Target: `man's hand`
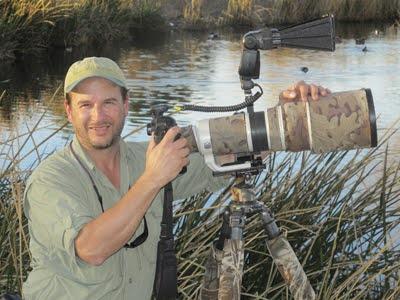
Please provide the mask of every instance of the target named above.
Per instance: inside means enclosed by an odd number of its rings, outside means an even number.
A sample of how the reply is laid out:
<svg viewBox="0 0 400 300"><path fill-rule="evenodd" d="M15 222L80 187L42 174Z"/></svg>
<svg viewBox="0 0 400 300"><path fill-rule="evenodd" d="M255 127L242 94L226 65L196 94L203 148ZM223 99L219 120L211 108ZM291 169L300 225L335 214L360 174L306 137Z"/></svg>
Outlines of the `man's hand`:
<svg viewBox="0 0 400 300"><path fill-rule="evenodd" d="M184 138L175 139L176 135L181 132L178 126L169 129L159 144L155 144L154 138L151 139L148 146L146 154L146 165L144 174L145 174L150 178L161 188L176 177L184 166L189 164L188 156L190 151L187 140Z"/></svg>
<svg viewBox="0 0 400 300"><path fill-rule="evenodd" d="M279 99L279 103L282 104L288 102L314 100L314 101L318 100L320 96L325 96L331 93L329 89L313 84L308 84L303 81L299 81L280 94Z"/></svg>

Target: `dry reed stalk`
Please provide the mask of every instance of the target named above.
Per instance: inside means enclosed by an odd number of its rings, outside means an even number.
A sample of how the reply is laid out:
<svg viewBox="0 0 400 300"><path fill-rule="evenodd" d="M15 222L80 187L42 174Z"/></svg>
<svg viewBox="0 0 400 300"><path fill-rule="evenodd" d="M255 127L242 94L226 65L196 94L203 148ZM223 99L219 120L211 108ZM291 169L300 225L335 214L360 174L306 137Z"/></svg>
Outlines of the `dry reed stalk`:
<svg viewBox="0 0 400 300"><path fill-rule="evenodd" d="M191 26L202 25L204 22L202 15L203 0L190 0L189 2L185 2L183 13L183 17L186 24L186 25Z"/></svg>

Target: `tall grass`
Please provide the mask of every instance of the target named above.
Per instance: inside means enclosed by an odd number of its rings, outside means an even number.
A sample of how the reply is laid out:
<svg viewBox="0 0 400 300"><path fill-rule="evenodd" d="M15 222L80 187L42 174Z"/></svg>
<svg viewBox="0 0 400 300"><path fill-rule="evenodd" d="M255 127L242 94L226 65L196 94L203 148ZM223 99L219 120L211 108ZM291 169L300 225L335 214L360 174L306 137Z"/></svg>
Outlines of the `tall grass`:
<svg viewBox="0 0 400 300"><path fill-rule="evenodd" d="M64 47L97 46L105 43L132 39L132 30L149 28L158 29L163 28L164 21L161 12L163 7L169 5L159 0L45 0L1 0L0 5L0 60L13 60L26 54L38 54L44 49L52 47ZM337 20L351 21L392 20L400 17L400 0L394 0L381 1L377 0L278 0L268 2L265 7L252 0L236 0L220 1L221 13L218 17L207 15L207 2L203 0L186 0L183 12L184 27L191 29L201 28L211 25L233 26L242 25L252 26L258 23L266 24L297 23L329 13L335 15Z"/></svg>
<svg viewBox="0 0 400 300"><path fill-rule="evenodd" d="M253 0L229 0L226 9L223 13L221 21L220 19L221 24L229 25L233 25L237 26L246 25L250 26L254 24L253 15L253 4L254 6Z"/></svg>
<svg viewBox="0 0 400 300"><path fill-rule="evenodd" d="M37 54L42 50L51 47L96 46L112 41L127 39L131 37L130 30L136 28L153 27L161 24L161 17L159 13L159 2L155 0L137 0L133 1L123 0L80 0L76 1L68 0L45 0L41 1L31 0L2 0L0 4L0 60L12 60L26 54Z"/></svg>
<svg viewBox="0 0 400 300"><path fill-rule="evenodd" d="M387 144L391 137L388 133L377 148L369 150L329 153L321 155L314 155L307 153L272 153L268 158L266 172L254 179L258 199L266 204L275 214L278 223L294 249L320 299L398 299L400 295L400 250L399 246L400 198L400 163L398 159L390 163ZM29 253L27 223L22 212L22 197L25 181L34 167L46 157L43 146L51 144L52 139L65 125L38 141L35 137L42 126L43 115L32 128L27 126L26 132L19 132L0 142L0 292L20 292L22 283L26 279L31 258ZM179 267L179 291L181 298L193 299L198 296L204 270L204 263L212 241L216 238L221 225L221 214L231 198L227 189L218 194L202 193L187 199L175 202L176 244ZM266 248L265 237L260 219L255 216L248 219L245 231L245 271L242 290L242 298L273 299L289 299L290 295ZM21 168L27 158L31 167Z"/></svg>
<svg viewBox="0 0 400 300"><path fill-rule="evenodd" d="M85 0L71 3L69 9L69 14L64 18L57 21L53 34L53 42L61 46L95 45L99 45L107 41L125 37L128 33L129 22L129 9L122 5L120 1L98 0Z"/></svg>
<svg viewBox="0 0 400 300"><path fill-rule="evenodd" d="M185 7L184 5L183 16L184 20L187 28L193 28L200 27L200 28L206 25L206 21L202 14L202 9L204 4L204 0L191 0L187 2L185 2Z"/></svg>
<svg viewBox="0 0 400 300"><path fill-rule="evenodd" d="M11 59L15 59L16 55L31 54L35 54L42 49L47 48L50 42L50 33L58 20L63 17L68 11L67 6L63 5L54 6L54 1L50 0L37 1L33 0L7 1L0 1L0 60Z"/></svg>
<svg viewBox="0 0 400 300"><path fill-rule="evenodd" d="M323 155L297 154L271 154L267 166L268 172L258 185L258 197L274 211L279 224L283 230L303 265L308 276L320 299L397 299L400 295L399 278L400 264L399 232L400 166L399 161L389 166L386 148L381 144L380 148L371 150L365 153L359 151L331 153ZM205 193L180 202L176 208L177 242L180 276L180 293L189 299L194 299L198 295L206 257L212 242L216 237L222 221L220 215L229 199L224 193L213 201L210 194ZM245 234L246 243L245 263L245 272L242 290L242 297L262 299L289 299L290 295L266 248L265 239L260 218L252 217L247 222Z"/></svg>
<svg viewBox="0 0 400 300"><path fill-rule="evenodd" d="M21 294L22 284L26 277L30 267L31 256L29 250L29 237L27 221L23 213L23 193L26 181L33 169L49 154L44 151L46 147L52 144L52 138L56 136L68 123L65 123L55 130L45 135L42 132L46 127L43 120L47 112L43 112L35 124L31 125L25 124L26 129L22 132L16 130L8 136L3 135L0 145L0 295L4 292L15 292ZM35 137L39 132L41 136L39 142ZM23 168L22 165L29 166ZM29 164L25 163L29 160ZM61 89L59 88L56 93Z"/></svg>
<svg viewBox="0 0 400 300"><path fill-rule="evenodd" d="M400 17L400 1L396 0L380 1L382 0L371 0L367 1L361 0L275 0L273 7L272 14L270 23L296 23L319 17L325 14L333 14L338 21L352 21L356 22L375 21L390 21Z"/></svg>

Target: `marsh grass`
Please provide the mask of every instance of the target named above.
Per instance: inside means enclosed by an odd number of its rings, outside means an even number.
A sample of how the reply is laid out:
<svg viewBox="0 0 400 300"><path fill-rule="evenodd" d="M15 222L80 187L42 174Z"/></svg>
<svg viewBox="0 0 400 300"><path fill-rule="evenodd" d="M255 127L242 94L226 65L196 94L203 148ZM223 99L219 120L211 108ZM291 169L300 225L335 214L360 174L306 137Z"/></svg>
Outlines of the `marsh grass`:
<svg viewBox="0 0 400 300"><path fill-rule="evenodd" d="M274 212L279 225L287 237L305 270L320 299L398 299L400 292L399 284L400 276L399 228L400 216L400 164L398 160L390 163L387 145L392 133L382 137L379 147L374 149L313 155L309 153L276 153L269 156L266 162L267 171L254 179L258 199L263 202ZM27 275L31 258L28 249L29 240L26 220L22 212L22 198L25 182L34 167L48 155L42 150L65 125L37 141L35 133L43 128L44 113L34 125L14 134L1 143L0 196L0 294L6 291L20 293L22 283ZM221 214L230 200L229 188L217 194L205 192L175 203L176 245L179 268L179 292L182 298L195 299L198 295L204 271L204 263L212 241L216 239L221 225ZM245 232L245 269L242 292L243 298L270 299L290 299L290 295L266 248L265 237L259 217L253 216L247 220ZM21 169L25 160L29 160L29 167Z"/></svg>
<svg viewBox="0 0 400 300"><path fill-rule="evenodd" d="M257 186L258 197L275 212L278 223L286 235L318 294L318 299L395 299L400 296L399 280L400 262L399 236L400 166L399 162L389 165L387 148L383 142L378 148L367 151L357 151L330 153L322 155L312 155L308 153L292 154L271 154L267 164L267 172ZM212 241L216 239L222 221L220 216L229 199L224 191L220 197L213 199L210 194L205 193L182 201L176 206L177 242L180 276L180 291L187 299L193 299L198 295L206 257ZM245 233L246 240L245 269L242 292L243 297L262 299L289 299L290 295L266 248L265 237L259 218L251 217L247 222Z"/></svg>
<svg viewBox="0 0 400 300"><path fill-rule="evenodd" d="M292 24L319 17L325 14L334 14L336 21L350 21L355 22L378 21L392 21L400 17L400 1L396 0L380 1L382 0L370 0L368 1L360 0L278 0L274 2L271 23L286 24Z"/></svg>
<svg viewBox="0 0 400 300"><path fill-rule="evenodd" d="M36 1L32 0L5 0L0 2L0 60L12 60L26 54L32 54L37 55L41 50L53 47L94 46L109 42L131 38L131 29L161 26L161 17L159 13L159 2L155 0L137 0L133 1L123 0L80 0L76 1L64 0L59 1L51 0Z"/></svg>
<svg viewBox="0 0 400 300"><path fill-rule="evenodd" d="M198 28L200 29L206 27L208 22L204 16L202 14L202 9L204 4L204 0L192 0L185 2L185 3L183 11L183 18L185 23L185 27L195 29L193 28Z"/></svg>
<svg viewBox="0 0 400 300"><path fill-rule="evenodd" d="M67 5L54 5L54 1L50 0L37 1L31 0L20 0L18 1L0 1L0 55L0 60L9 59L15 59L16 55L32 54L36 54L40 51L48 47L50 42L49 38L49 34L52 30L56 22L68 12Z"/></svg>
<svg viewBox="0 0 400 300"><path fill-rule="evenodd" d="M229 0L227 6L226 10L222 14L222 16L219 21L221 25L242 26L250 26L254 24L253 14L254 0Z"/></svg>
<svg viewBox="0 0 400 300"><path fill-rule="evenodd" d="M62 47L66 48L86 46L98 46L108 42L132 40L135 30L153 29L158 30L165 29L165 21L161 13L164 2L159 0L73 0L1 0L0 5L0 60L14 60L26 54L32 54L37 55L45 49L53 47ZM220 1L221 12L218 17L207 15L207 3L203 0L186 0L183 11L183 19L184 27L188 29L200 29L212 26L249 26L271 24L282 24L302 22L326 14L334 14L337 20L348 21L381 21L398 19L400 15L400 1L396 0L381 1L377 0L278 0L262 5L252 0L236 0Z"/></svg>
<svg viewBox="0 0 400 300"><path fill-rule="evenodd" d="M81 0L69 6L69 15L59 20L53 32L53 36L52 41L59 46L69 47L83 45L99 45L107 41L125 37L128 32L129 9L121 4L120 1L98 0Z"/></svg>
<svg viewBox="0 0 400 300"><path fill-rule="evenodd" d="M161 6L161 2L158 0L136 0L129 2L128 0L129 5L128 6L131 10L130 18L129 19L130 29L135 28L139 28L143 29L144 27L152 29L160 29L164 25L164 21L160 11Z"/></svg>

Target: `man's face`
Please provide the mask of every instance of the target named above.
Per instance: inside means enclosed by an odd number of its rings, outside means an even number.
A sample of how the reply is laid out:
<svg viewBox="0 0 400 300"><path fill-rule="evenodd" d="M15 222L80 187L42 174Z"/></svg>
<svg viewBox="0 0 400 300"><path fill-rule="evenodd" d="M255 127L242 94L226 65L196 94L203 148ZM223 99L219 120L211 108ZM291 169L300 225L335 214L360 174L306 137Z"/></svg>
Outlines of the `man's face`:
<svg viewBox="0 0 400 300"><path fill-rule="evenodd" d="M78 84L74 91L70 93L71 100L69 105L66 100L64 104L69 121L72 123L79 141L86 149L106 149L118 143L124 124L125 118L128 113L128 99L122 99L120 87L105 79L98 77L93 77L84 80Z"/></svg>

